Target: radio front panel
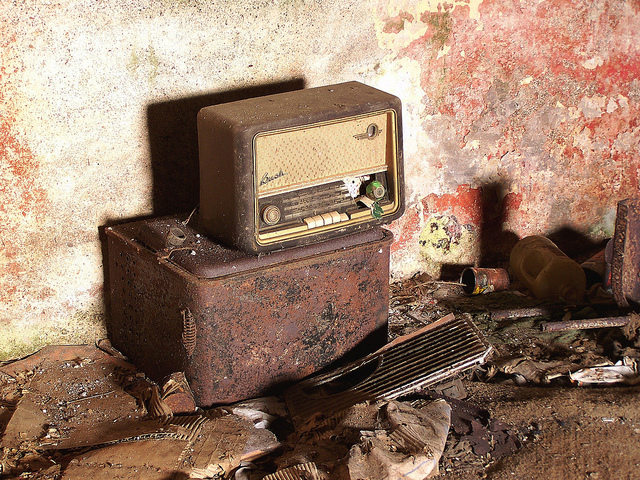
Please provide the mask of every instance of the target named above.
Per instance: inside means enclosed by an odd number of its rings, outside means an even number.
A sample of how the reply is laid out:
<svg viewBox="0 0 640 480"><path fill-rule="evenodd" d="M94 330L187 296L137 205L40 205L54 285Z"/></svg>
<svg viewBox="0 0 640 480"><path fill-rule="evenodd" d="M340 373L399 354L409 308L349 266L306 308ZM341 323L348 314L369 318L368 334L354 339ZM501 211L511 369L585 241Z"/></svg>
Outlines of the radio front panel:
<svg viewBox="0 0 640 480"><path fill-rule="evenodd" d="M201 110L198 119L201 183L200 223L209 235L226 244L248 252L256 253L315 242L361 229L390 222L401 215L404 209L401 125L401 103L396 97L356 82L292 92L208 107Z"/></svg>
<svg viewBox="0 0 640 480"><path fill-rule="evenodd" d="M257 135L254 141L254 159L256 175L258 244L265 245L310 234L342 229L368 218L374 219L394 213L399 208L397 179L396 132L396 120L393 110L310 127L303 127ZM373 212L372 200L382 211Z"/></svg>

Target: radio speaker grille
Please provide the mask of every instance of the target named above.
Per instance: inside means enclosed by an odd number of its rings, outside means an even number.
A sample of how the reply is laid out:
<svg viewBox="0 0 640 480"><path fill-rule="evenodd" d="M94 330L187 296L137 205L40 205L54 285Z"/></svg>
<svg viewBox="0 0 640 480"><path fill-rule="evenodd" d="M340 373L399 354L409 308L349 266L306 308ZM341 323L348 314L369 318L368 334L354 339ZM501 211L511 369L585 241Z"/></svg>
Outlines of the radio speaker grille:
<svg viewBox="0 0 640 480"><path fill-rule="evenodd" d="M313 127L300 128L288 131L279 131L258 135L255 140L256 169L258 184L258 195L263 195L332 181L366 172L379 172L387 169L387 157L388 143L392 138L388 133L388 124L391 113L381 113ZM379 133L372 137L358 137L366 133L369 125L376 125Z"/></svg>

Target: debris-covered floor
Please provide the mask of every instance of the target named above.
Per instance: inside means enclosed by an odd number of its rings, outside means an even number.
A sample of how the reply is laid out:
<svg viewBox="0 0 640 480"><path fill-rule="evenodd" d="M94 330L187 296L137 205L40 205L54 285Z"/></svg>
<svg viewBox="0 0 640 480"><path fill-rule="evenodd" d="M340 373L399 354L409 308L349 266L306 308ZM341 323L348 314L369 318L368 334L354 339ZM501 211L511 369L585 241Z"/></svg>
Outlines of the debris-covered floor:
<svg viewBox="0 0 640 480"><path fill-rule="evenodd" d="M50 346L27 358L5 363L0 367L0 428L2 432L2 478L75 479L171 479L190 478L283 479L481 478L636 479L640 470L640 386L636 361L640 358L640 322L632 314L622 327L574 329L567 321L619 316L611 297L597 288L590 292L587 304L570 307L564 304L542 303L514 289L467 297L459 284L416 278L391 285L390 340L402 340L448 316L472 322L483 333L491 352L483 365L468 367L434 384L394 394L395 399L356 403L339 414L294 418L285 395L251 400L241 404L202 410L196 408L184 377L177 373L160 386L151 383L104 341L94 346Z"/></svg>

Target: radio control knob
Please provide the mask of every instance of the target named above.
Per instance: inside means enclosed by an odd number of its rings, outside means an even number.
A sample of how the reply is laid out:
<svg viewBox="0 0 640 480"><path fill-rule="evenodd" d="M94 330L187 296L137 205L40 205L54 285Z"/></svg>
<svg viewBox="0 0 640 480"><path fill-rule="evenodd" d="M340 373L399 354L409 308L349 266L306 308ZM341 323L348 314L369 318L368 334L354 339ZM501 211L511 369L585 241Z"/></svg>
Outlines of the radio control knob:
<svg viewBox="0 0 640 480"><path fill-rule="evenodd" d="M379 181L375 180L367 184L366 191L366 195L371 199L375 200L379 200L383 198L386 192L384 187Z"/></svg>
<svg viewBox="0 0 640 480"><path fill-rule="evenodd" d="M380 132L380 130L377 124L373 123L367 127L367 135L369 138L373 138L377 136Z"/></svg>
<svg viewBox="0 0 640 480"><path fill-rule="evenodd" d="M268 225L275 225L280 221L281 215L280 209L274 205L268 205L263 208L261 216L263 221Z"/></svg>

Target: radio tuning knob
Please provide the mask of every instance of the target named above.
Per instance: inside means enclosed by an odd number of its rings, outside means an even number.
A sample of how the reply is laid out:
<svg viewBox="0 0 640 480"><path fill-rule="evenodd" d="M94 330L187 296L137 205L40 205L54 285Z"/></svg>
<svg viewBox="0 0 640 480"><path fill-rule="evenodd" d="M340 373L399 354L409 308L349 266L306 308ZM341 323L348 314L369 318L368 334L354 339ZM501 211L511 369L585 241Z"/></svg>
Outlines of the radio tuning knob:
<svg viewBox="0 0 640 480"><path fill-rule="evenodd" d="M367 127L367 132L366 130L367 135L369 138L373 138L377 136L380 132L380 130L377 124L373 123Z"/></svg>
<svg viewBox="0 0 640 480"><path fill-rule="evenodd" d="M263 221L268 225L275 225L280 221L281 215L280 209L274 205L268 205L263 208L261 216Z"/></svg>
<svg viewBox="0 0 640 480"><path fill-rule="evenodd" d="M375 180L366 185L366 194L370 199L375 200L379 200L383 198L386 192L384 187L379 181Z"/></svg>

